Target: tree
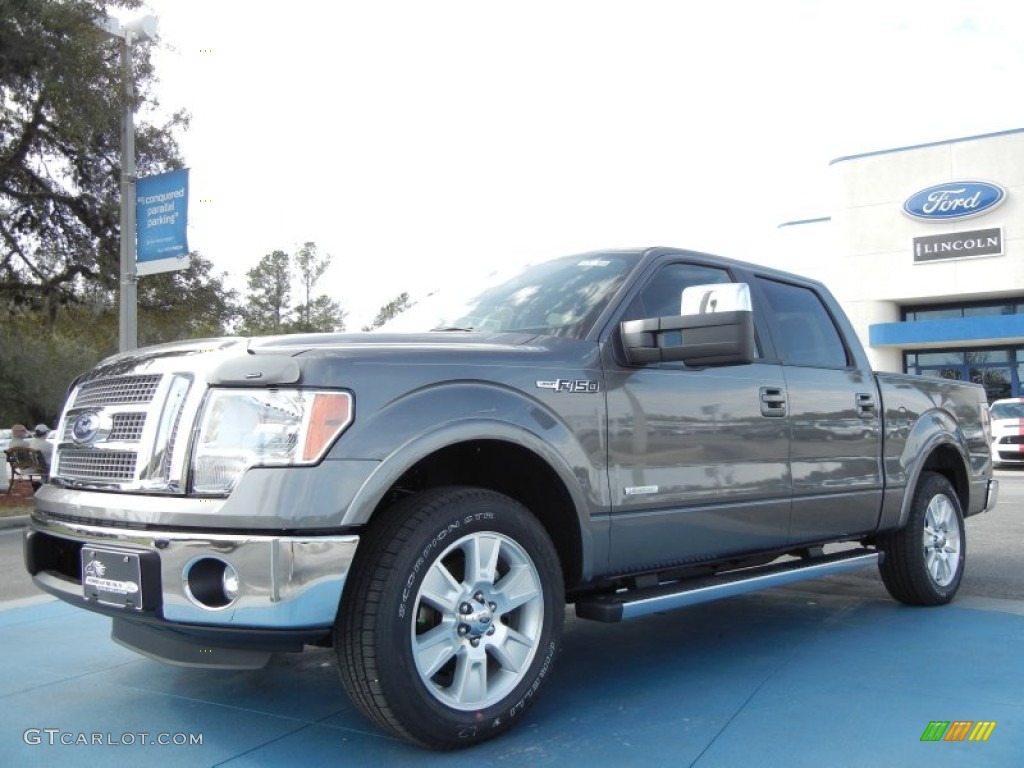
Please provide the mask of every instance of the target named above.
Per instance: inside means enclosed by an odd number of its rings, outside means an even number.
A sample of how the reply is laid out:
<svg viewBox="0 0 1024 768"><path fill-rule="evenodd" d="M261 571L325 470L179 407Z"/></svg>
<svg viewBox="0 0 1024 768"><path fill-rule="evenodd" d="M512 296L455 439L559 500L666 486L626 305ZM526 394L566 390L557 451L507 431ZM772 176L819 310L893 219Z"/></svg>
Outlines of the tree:
<svg viewBox="0 0 1024 768"><path fill-rule="evenodd" d="M153 114L155 81L148 43L133 45L132 98L121 66L119 44L96 26L110 6L127 10L141 6L139 0L0 0L0 347L0 421L53 422L71 379L117 349L118 312L121 119L128 104L143 115ZM236 293L225 289L223 277L212 277L210 263L193 253L193 264L184 271L144 277L139 284L139 335L143 343L222 334L237 315ZM182 111L162 123L136 119L136 164L139 177L183 167L175 136L189 121Z"/></svg>
<svg viewBox="0 0 1024 768"><path fill-rule="evenodd" d="M371 325L362 327L362 331L368 331L381 326L388 321L402 312L410 308L414 304L409 301L409 296L407 292L403 292L394 299L381 307Z"/></svg>
<svg viewBox="0 0 1024 768"><path fill-rule="evenodd" d="M312 329L311 317L313 310L312 290L315 285L322 277L330 265L331 257L327 254L320 254L315 242L306 242L294 256L295 265L305 302L296 308L297 322L303 330Z"/></svg>
<svg viewBox="0 0 1024 768"><path fill-rule="evenodd" d="M225 287L226 272L217 277L211 274L213 263L193 252L187 269L146 276L139 281L138 299L139 341L141 346L163 342L226 335L228 329L241 314L237 301L237 291Z"/></svg>
<svg viewBox="0 0 1024 768"><path fill-rule="evenodd" d="M34 316L25 312L17 312L7 316L0 326L0 390L0 424L7 427L14 423L32 425L36 423L55 424L69 384L74 378L110 352L99 352L89 343L83 344L79 334L46 333ZM113 324L116 332L116 316Z"/></svg>
<svg viewBox="0 0 1024 768"><path fill-rule="evenodd" d="M289 332L340 332L345 330L345 319L348 313L340 308L337 302L326 295L320 295L314 299L309 307L303 306L297 307L296 312L303 318L292 323L289 328Z"/></svg>
<svg viewBox="0 0 1024 768"><path fill-rule="evenodd" d="M120 119L128 100L116 43L95 25L106 15L106 6L137 8L140 0L6 0L0 16L0 285L0 303L8 308L22 305L43 312L51 325L60 306L78 298L87 285L97 283L110 292L116 288L119 274ZM161 126L139 123L136 141L137 171L140 177L183 166L173 132L187 125L188 117L180 111ZM135 108L157 105L153 94L154 74L150 58L151 43L134 45Z"/></svg>
<svg viewBox="0 0 1024 768"><path fill-rule="evenodd" d="M263 257L257 266L248 272L248 292L241 313L242 321L240 332L251 335L274 333L327 332L344 330L344 319L347 315L332 298L325 294L317 296L312 295L315 285L323 276L330 264L331 256L319 253L315 243L307 242L293 257L280 250ZM291 304L292 263L305 302L292 309Z"/></svg>
<svg viewBox="0 0 1024 768"><path fill-rule="evenodd" d="M285 332L285 325L289 319L291 298L290 256L283 251L278 250L264 256L256 266L247 272L248 293L242 312L242 332L249 335Z"/></svg>

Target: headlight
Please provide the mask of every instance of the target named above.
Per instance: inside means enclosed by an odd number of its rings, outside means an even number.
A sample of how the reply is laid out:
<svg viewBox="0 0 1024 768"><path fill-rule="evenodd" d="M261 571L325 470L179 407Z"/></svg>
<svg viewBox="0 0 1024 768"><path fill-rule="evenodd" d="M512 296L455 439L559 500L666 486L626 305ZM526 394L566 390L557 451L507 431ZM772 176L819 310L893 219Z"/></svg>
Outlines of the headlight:
<svg viewBox="0 0 1024 768"><path fill-rule="evenodd" d="M352 422L352 396L347 393L290 389L270 390L215 389L210 391L204 404L192 460L192 489L199 493L229 493L245 470L254 466L308 465L317 462L342 431Z"/></svg>

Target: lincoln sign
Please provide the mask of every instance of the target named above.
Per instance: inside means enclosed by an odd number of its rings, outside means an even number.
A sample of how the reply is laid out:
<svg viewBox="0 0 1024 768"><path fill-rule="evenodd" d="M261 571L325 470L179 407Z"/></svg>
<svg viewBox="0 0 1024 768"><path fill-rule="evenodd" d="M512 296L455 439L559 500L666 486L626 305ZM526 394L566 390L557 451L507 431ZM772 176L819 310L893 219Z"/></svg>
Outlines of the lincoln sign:
<svg viewBox="0 0 1024 768"><path fill-rule="evenodd" d="M914 262L919 263L939 260L983 256L994 256L1003 254L1003 246L1002 227L913 238Z"/></svg>

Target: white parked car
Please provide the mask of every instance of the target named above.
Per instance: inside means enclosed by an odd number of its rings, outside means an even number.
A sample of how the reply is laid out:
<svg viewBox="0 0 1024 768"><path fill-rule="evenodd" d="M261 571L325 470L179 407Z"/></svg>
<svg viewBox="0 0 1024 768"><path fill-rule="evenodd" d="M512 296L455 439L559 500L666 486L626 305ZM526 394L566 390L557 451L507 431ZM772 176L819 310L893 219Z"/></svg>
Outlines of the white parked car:
<svg viewBox="0 0 1024 768"><path fill-rule="evenodd" d="M991 447L993 462L996 466L1005 465L1024 465L1024 397L995 400L990 406L990 414L992 425L992 443Z"/></svg>

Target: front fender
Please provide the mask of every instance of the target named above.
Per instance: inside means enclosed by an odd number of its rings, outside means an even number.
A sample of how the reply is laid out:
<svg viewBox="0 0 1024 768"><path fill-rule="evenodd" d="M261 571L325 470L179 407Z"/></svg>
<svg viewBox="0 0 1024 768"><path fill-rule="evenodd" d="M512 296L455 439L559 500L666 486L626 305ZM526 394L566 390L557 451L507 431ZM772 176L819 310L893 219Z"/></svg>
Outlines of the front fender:
<svg viewBox="0 0 1024 768"><path fill-rule="evenodd" d="M595 520L609 513L608 486L603 435L604 395L565 395L559 412L537 399L525 396L521 391L485 382L461 382L436 385L409 393L365 419L356 419L357 428L346 433L337 445L346 452L337 458L361 458L379 462L349 503L342 525L365 525L389 489L406 471L435 452L460 443L481 440L504 441L531 451L550 467L567 491L575 510L581 531L584 574L590 572L594 556Z"/></svg>

